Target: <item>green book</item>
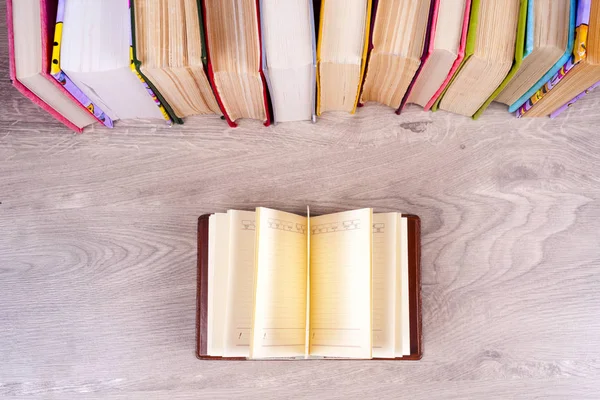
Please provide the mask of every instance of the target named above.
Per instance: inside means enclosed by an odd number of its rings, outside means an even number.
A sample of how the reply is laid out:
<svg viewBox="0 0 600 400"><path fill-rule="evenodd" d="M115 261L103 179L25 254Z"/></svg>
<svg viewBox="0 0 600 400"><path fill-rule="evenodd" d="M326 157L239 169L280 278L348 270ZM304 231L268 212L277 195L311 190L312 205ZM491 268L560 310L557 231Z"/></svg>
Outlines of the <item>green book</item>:
<svg viewBox="0 0 600 400"><path fill-rule="evenodd" d="M488 107L510 82L516 74L520 68L524 59L524 55L526 36L528 5L528 0L521 0L520 2L519 17L517 31L515 50L515 58L513 66L506 77L500 85L473 116L473 119L478 119Z"/></svg>
<svg viewBox="0 0 600 400"><path fill-rule="evenodd" d="M172 108L152 83L141 71L141 63L137 57L136 48L136 40L135 17L135 10L134 6L135 0L130 0L130 7L131 27L132 35L132 64L139 75L143 79L145 84L149 87L173 122L177 124L183 124L183 120L177 116Z"/></svg>
<svg viewBox="0 0 600 400"><path fill-rule="evenodd" d="M478 111L474 114L473 118L477 119L489 105L499 94L515 75L522 63L524 50L528 0L520 0L519 17L517 28L517 34L515 50L515 61L511 70L505 79L496 90ZM453 84L459 74L475 52L475 47L477 39L477 33L479 26L481 4L481 0L472 0L470 19L465 50L465 56L460 66L457 70L452 79L443 92L432 107L432 111L437 111L446 93Z"/></svg>

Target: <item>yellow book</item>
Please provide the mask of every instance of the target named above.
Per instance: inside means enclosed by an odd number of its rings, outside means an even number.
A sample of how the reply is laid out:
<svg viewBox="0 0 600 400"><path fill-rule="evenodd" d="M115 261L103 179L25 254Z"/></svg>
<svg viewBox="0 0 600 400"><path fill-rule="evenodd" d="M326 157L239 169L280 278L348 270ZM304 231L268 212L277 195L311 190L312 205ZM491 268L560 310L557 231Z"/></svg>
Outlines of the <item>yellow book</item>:
<svg viewBox="0 0 600 400"><path fill-rule="evenodd" d="M330 111L342 111L354 113L358 104L362 84L365 70L368 49L372 0L324 0L321 4L317 50L317 115Z"/></svg>

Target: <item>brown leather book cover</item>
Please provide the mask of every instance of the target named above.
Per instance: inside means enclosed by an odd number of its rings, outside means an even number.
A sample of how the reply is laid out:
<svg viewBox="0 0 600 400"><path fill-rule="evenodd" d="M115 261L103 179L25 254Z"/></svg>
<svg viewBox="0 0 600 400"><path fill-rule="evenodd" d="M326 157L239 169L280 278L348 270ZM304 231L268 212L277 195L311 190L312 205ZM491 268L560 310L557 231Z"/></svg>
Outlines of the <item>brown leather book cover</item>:
<svg viewBox="0 0 600 400"><path fill-rule="evenodd" d="M402 215L408 219L409 278L410 339L411 345L411 354L407 356L387 359L374 358L371 360L419 360L423 357L422 334L421 289L421 222L419 217L414 215ZM210 360L252 360L244 358L234 358L216 357L207 355L208 305L208 253L209 221L210 213L199 217L198 223L197 286L196 335L196 355L199 359Z"/></svg>

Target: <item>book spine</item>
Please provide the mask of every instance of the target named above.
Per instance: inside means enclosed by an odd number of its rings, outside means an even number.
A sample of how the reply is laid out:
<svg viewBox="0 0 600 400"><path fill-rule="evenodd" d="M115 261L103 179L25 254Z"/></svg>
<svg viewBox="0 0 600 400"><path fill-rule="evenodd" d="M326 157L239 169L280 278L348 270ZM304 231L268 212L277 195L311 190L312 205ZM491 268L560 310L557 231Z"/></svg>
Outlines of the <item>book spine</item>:
<svg viewBox="0 0 600 400"><path fill-rule="evenodd" d="M421 61L416 73L408 87L399 107L395 112L399 116L408 102L408 100L419 77L425 64L429 58L433 50L433 45L435 38L436 29L438 17L439 5L440 0L431 0L425 38L423 44L423 52L421 57Z"/></svg>
<svg viewBox="0 0 600 400"><path fill-rule="evenodd" d="M515 112L515 116L520 119L528 112L544 97L554 89L574 67L587 57L587 50L586 52L591 5L591 0L579 0L578 7L576 27L576 36L573 48L573 54L564 66L541 88L536 92Z"/></svg>
<svg viewBox="0 0 600 400"><path fill-rule="evenodd" d="M268 127L271 123L271 112L270 114L271 104L269 94L267 86L267 82L263 68L263 64L262 61L259 61L259 73L261 77L263 97L265 113L265 118L264 125ZM261 15L260 14L260 0L255 0L256 10L257 25L259 42L259 60L263 60L263 55L264 51L262 41Z"/></svg>
<svg viewBox="0 0 600 400"><path fill-rule="evenodd" d="M90 100L60 68L60 60L62 37L62 32L64 17L64 10L65 4L64 0L59 0L56 10L56 17L53 37L54 39L51 56L51 60L43 65L44 70L49 69L48 73L53 81L73 100L84 108L89 112L101 123L108 128L113 128L114 124L112 119L97 105ZM41 0L47 3L51 0ZM50 33L47 27L46 32ZM49 18L48 14L45 18ZM45 21L43 16L42 21ZM45 9L42 5L43 11Z"/></svg>
<svg viewBox="0 0 600 400"><path fill-rule="evenodd" d="M201 0L203 20L202 23L204 30L204 35L206 39L206 44L207 70L207 75L212 88L215 95L216 100L223 114L223 116L230 127L234 128L238 126L234 121L232 121L222 100L220 93L216 84L215 79L214 72L211 60L211 50L209 44L209 37L207 15L207 9L206 0Z"/></svg>
<svg viewBox="0 0 600 400"><path fill-rule="evenodd" d="M370 22L369 20L370 25L368 39L367 53L365 61L366 66L364 75L361 83L361 87L359 97L359 101L356 107L361 107L364 105L362 100L364 85L368 71L370 61L373 49L374 49L373 36L375 21L379 4L379 0L372 0Z"/></svg>

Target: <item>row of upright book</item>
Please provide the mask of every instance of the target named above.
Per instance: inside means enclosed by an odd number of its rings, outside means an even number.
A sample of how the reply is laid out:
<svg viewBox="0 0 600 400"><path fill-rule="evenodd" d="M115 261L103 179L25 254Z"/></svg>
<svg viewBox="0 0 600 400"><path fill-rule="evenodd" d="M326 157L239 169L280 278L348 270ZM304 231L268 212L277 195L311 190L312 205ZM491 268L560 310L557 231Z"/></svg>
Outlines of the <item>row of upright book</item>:
<svg viewBox="0 0 600 400"><path fill-rule="evenodd" d="M76 132L97 121L110 128L118 119L162 119L170 123L182 123L187 116L203 114L222 115L232 127L241 117L261 120L265 123L310 120L328 111L356 112L357 106L373 101L389 106L400 114L407 104L415 104L427 111L440 109L478 119L493 100L504 104L518 117L557 116L600 82L600 0L122 0L7 0L11 78L21 92Z"/></svg>

